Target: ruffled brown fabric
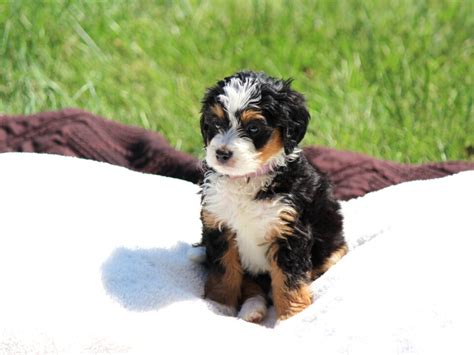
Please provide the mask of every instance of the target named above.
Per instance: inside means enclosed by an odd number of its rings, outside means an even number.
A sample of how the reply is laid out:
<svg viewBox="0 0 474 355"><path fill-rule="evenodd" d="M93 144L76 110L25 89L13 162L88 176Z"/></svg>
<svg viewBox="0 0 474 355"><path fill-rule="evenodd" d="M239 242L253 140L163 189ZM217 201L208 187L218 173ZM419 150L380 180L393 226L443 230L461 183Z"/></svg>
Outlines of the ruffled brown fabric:
<svg viewBox="0 0 474 355"><path fill-rule="evenodd" d="M78 109L66 109L61 111L40 113L31 115L0 115L0 152L26 152L47 153L72 156L106 162L142 172L167 176L186 180L196 183L203 179L199 160L191 155L178 151L171 147L164 137L158 133L135 127L127 126ZM362 154L321 147L310 146L304 149L305 155L312 164L329 175L334 184L336 197L345 200L361 196L369 192L406 181L437 178L468 170L474 170L474 162L459 161L423 164L419 165L403 164L376 159Z"/></svg>

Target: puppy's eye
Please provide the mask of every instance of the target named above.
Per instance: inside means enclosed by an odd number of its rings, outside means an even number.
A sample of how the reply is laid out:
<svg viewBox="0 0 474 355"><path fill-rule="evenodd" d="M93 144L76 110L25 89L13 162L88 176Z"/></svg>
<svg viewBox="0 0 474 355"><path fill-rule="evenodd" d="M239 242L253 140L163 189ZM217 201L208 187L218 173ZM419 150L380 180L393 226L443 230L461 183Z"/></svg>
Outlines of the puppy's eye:
<svg viewBox="0 0 474 355"><path fill-rule="evenodd" d="M259 134L260 132L260 128L257 124L253 123L251 123L247 125L246 130L249 135L254 136Z"/></svg>

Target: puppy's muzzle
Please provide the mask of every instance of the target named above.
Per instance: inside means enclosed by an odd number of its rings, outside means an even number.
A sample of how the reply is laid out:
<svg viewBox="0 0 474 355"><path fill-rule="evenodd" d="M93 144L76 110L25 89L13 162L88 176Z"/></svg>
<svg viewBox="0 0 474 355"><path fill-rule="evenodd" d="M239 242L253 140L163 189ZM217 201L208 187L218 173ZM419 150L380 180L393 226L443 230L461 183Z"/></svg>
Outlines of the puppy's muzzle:
<svg viewBox="0 0 474 355"><path fill-rule="evenodd" d="M233 152L226 148L220 148L216 150L216 158L219 163L223 164L230 160L233 155Z"/></svg>

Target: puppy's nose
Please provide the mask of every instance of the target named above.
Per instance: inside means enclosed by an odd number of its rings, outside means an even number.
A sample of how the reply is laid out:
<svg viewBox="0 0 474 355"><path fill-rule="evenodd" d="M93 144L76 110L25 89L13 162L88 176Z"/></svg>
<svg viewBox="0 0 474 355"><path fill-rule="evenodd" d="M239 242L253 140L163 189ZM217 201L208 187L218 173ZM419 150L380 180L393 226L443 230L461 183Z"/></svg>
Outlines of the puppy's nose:
<svg viewBox="0 0 474 355"><path fill-rule="evenodd" d="M223 148L221 149L217 149L216 152L216 157L219 163L224 163L229 160L232 156L233 155L232 151L231 151L227 149Z"/></svg>

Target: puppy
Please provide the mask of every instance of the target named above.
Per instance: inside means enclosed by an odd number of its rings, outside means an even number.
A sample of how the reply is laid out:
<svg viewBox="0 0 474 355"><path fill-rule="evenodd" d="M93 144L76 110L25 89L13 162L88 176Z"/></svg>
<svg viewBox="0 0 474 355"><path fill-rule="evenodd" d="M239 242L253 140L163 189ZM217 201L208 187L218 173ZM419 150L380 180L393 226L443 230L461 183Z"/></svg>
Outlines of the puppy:
<svg viewBox="0 0 474 355"><path fill-rule="evenodd" d="M204 165L205 173L202 188L202 245L205 249L205 263L210 268L205 286L205 297L226 307L227 313L234 314L240 309L239 317L252 322L260 322L266 314L269 290L279 319L286 319L308 307L312 301L309 284L340 259L347 251L342 231L342 220L339 203L334 199L328 179L309 164L297 146L304 136L310 117L301 94L291 89L291 80L281 80L259 73L244 71L225 78L207 91L203 100L200 125L206 152Z"/></svg>

